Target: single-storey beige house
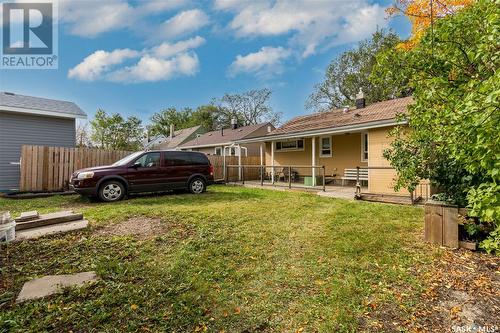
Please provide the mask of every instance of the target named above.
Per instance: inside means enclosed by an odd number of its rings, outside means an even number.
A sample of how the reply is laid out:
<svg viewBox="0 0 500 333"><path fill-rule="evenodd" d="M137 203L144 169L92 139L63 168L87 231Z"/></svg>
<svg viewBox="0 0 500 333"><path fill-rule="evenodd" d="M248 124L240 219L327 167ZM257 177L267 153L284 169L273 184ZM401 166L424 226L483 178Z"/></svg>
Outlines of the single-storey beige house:
<svg viewBox="0 0 500 333"><path fill-rule="evenodd" d="M329 183L336 183L353 182L357 175L357 167L360 167L361 180L368 185L368 193L409 195L405 190L395 193L393 187L396 173L389 163L383 156L383 151L390 146L391 140L389 133L394 126L405 124L405 121L398 120L398 114L405 113L408 105L413 102L411 97L399 98L366 105L362 93L357 95L356 108L347 108L301 116L292 119L279 128L263 136L237 141L238 144L260 144L261 153L266 166L291 166L295 177L301 179L309 178L313 185L319 185L323 171ZM324 166L324 168L312 168L311 166Z"/></svg>
<svg viewBox="0 0 500 333"><path fill-rule="evenodd" d="M260 144L251 142L242 144L236 143L237 140L250 139L256 137L261 137L271 132L275 128L270 122L239 127L234 121L232 127L208 132L198 135L193 139L178 146L177 148L183 150L188 150L199 151L209 155L232 156L259 156L260 152Z"/></svg>

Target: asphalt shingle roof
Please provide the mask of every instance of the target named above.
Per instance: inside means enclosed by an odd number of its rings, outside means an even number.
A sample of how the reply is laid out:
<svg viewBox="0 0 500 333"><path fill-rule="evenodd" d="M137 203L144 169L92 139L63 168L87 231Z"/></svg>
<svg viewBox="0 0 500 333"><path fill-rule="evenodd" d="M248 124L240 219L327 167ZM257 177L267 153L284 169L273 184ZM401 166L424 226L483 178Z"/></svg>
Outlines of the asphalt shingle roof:
<svg viewBox="0 0 500 333"><path fill-rule="evenodd" d="M267 134L267 136L271 136L280 134L297 133L306 131L323 129L362 124L371 122L395 119L398 114L406 112L407 108L413 101L412 97L405 97L374 103L369 105L364 108L356 109L350 109L346 112L340 109L308 115L295 117L279 128Z"/></svg>
<svg viewBox="0 0 500 333"><path fill-rule="evenodd" d="M22 95L4 92L0 92L0 110L2 106L9 107L27 109L32 109L72 115L79 117L87 115L74 103L67 101L56 100L44 98Z"/></svg>
<svg viewBox="0 0 500 333"><path fill-rule="evenodd" d="M250 138L260 136L251 134L262 127L273 126L269 123L262 123L258 124L240 127L234 129L227 128L223 129L223 135L221 130L214 131L208 132L196 138L181 145L180 147L200 146L204 146L215 145L240 140L246 138Z"/></svg>
<svg viewBox="0 0 500 333"><path fill-rule="evenodd" d="M180 145L194 133L202 127L200 125L192 127L178 130L174 131L174 136L172 139L168 136L159 136L150 142L145 146L157 149L174 149Z"/></svg>

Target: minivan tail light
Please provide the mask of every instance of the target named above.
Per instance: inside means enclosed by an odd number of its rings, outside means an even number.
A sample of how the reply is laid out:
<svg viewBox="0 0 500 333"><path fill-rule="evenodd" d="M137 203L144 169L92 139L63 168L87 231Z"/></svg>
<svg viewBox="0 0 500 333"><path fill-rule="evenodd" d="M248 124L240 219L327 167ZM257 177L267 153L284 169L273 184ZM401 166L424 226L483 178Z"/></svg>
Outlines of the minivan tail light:
<svg viewBox="0 0 500 333"><path fill-rule="evenodd" d="M214 166L212 165L210 165L209 168L210 175L213 176L214 172Z"/></svg>

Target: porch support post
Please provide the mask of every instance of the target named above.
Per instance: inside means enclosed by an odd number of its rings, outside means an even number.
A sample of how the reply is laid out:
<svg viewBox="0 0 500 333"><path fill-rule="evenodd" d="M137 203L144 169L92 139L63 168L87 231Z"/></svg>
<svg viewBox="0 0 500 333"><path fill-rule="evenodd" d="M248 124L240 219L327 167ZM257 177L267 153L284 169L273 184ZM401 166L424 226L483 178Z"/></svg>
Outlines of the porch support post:
<svg viewBox="0 0 500 333"><path fill-rule="evenodd" d="M313 165L312 172L312 186L316 186L316 167L315 169L316 163L316 138L314 137L312 137L312 167Z"/></svg>
<svg viewBox="0 0 500 333"><path fill-rule="evenodd" d="M239 179L240 182L242 179L242 174L241 157L241 147L239 144L237 147L238 155L239 175L238 173Z"/></svg>
<svg viewBox="0 0 500 333"><path fill-rule="evenodd" d="M273 141L271 141L271 170L272 184L274 184L275 176L274 163L275 165L274 154L274 150L275 142Z"/></svg>
<svg viewBox="0 0 500 333"><path fill-rule="evenodd" d="M260 176L261 186L263 186L264 172L264 167L263 169L264 161L264 155L263 157L264 151L264 142L261 142L259 146L260 158Z"/></svg>
<svg viewBox="0 0 500 333"><path fill-rule="evenodd" d="M263 164L264 160L263 154L264 152L264 146L263 148L264 143L260 143L259 149L260 151L260 163L261 167L264 163Z"/></svg>

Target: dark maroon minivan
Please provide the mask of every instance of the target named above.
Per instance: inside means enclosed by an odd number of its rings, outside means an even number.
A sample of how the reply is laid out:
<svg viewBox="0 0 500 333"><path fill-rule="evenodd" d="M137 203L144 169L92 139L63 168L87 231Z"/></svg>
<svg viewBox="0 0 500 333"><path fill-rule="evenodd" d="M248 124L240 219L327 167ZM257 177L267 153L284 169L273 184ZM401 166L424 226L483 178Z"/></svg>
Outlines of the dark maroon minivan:
<svg viewBox="0 0 500 333"><path fill-rule="evenodd" d="M183 151L140 151L127 156L111 165L90 168L79 170L72 174L70 181L70 188L82 195L93 197L97 197L101 200L110 202L119 200L129 193L166 191L167 190L186 189L195 194L204 192L207 186L213 183L213 167L205 154L199 152Z"/></svg>

